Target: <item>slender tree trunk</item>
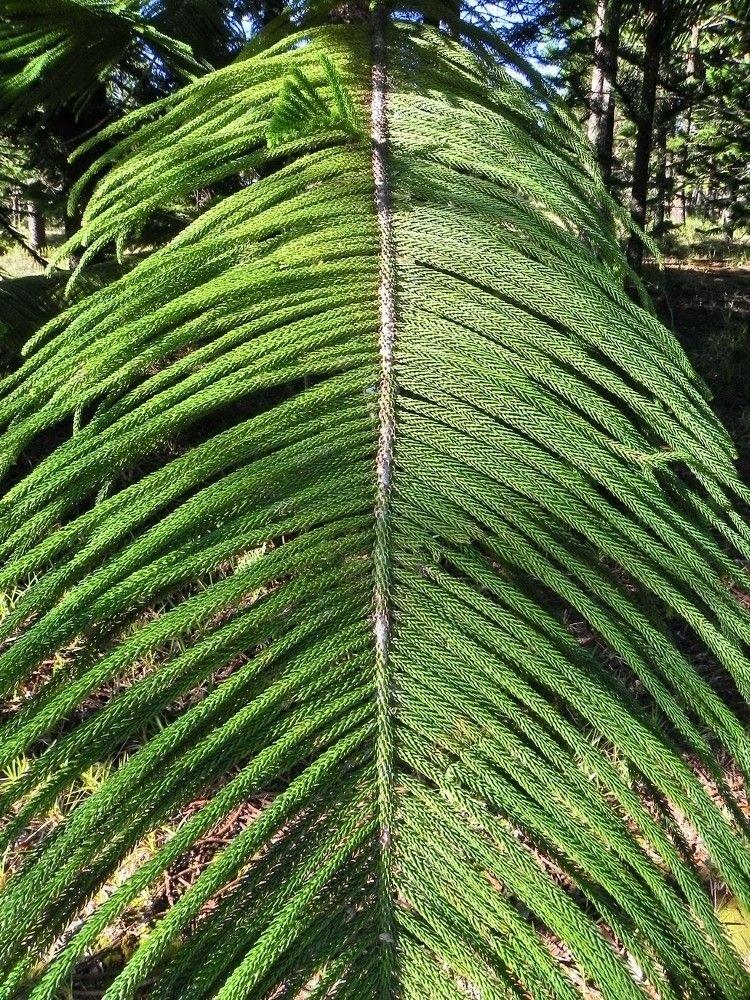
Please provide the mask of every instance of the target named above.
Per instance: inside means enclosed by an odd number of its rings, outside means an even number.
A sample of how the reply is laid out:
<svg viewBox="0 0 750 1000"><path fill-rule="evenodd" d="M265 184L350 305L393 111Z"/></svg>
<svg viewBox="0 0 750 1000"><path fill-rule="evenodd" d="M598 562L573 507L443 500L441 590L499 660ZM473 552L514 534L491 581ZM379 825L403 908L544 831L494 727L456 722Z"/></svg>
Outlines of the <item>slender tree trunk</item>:
<svg viewBox="0 0 750 1000"><path fill-rule="evenodd" d="M21 226L24 213L21 195L21 189L17 187L13 187L10 194L11 216L11 224L18 229Z"/></svg>
<svg viewBox="0 0 750 1000"><path fill-rule="evenodd" d="M50 130L59 141L67 156L59 166L63 179L65 196L77 181L99 156L101 152L99 147L95 147L80 156L72 163L66 158L71 154L86 140L97 134L109 122L109 111L106 87L102 83L93 90L88 99L77 114L70 105L63 106L50 117L48 122ZM64 221L66 236L78 230L81 220L80 209L76 209L72 216L66 216Z"/></svg>
<svg viewBox="0 0 750 1000"><path fill-rule="evenodd" d="M598 0L596 10L593 35L594 35L594 48L589 101L589 113L587 131L589 140L595 146L602 119L603 86L604 82L602 59L602 47L607 6L607 0Z"/></svg>
<svg viewBox="0 0 750 1000"><path fill-rule="evenodd" d="M602 128L597 145L597 157L606 186L611 187L612 177L615 160L614 152L615 146L615 127L616 105L614 89L611 89ZM616 78L616 63L615 66L615 74L612 87Z"/></svg>
<svg viewBox="0 0 750 1000"><path fill-rule="evenodd" d="M691 30L691 38L686 63L686 73L689 80L695 79L698 74L700 55L699 45L700 43L700 24L694 24Z"/></svg>
<svg viewBox="0 0 750 1000"><path fill-rule="evenodd" d="M646 25L644 61L638 119L636 125L636 137L631 194L631 215L634 222L640 229L645 229L649 183L649 176L660 68L664 45L666 24L664 0L647 0L644 6ZM629 238L627 254L629 262L636 272L640 272L643 260L644 246L639 234L635 233Z"/></svg>
<svg viewBox="0 0 750 1000"><path fill-rule="evenodd" d="M605 182L609 184L612 172L615 114L615 86L617 77L620 22L620 0L598 0L594 33L594 56L591 83L590 108L588 122L588 137L594 148Z"/></svg>
<svg viewBox="0 0 750 1000"><path fill-rule="evenodd" d="M721 220L724 237L729 241L733 240L735 230L737 223L737 198L738 182L736 177L732 177L727 181L726 192Z"/></svg>
<svg viewBox="0 0 750 1000"><path fill-rule="evenodd" d="M680 159L681 187L680 192L681 224L685 225L687 221L687 194L688 172L690 164L691 142L691 135L693 120L692 112L693 108L691 104L687 109L685 121L685 140ZM698 73L699 62L700 24L695 24L692 29L689 49L686 62L686 74L687 80L694 80Z"/></svg>
<svg viewBox="0 0 750 1000"><path fill-rule="evenodd" d="M27 204L27 219L29 244L32 249L38 252L46 245L46 230L44 218L36 202L30 200Z"/></svg>
<svg viewBox="0 0 750 1000"><path fill-rule="evenodd" d="M688 108L686 113L684 127L684 142L675 171L675 176L679 171L679 185L672 208L672 221L680 225L685 225L687 218L688 194L687 196L688 173L690 162L690 153L692 122L692 108Z"/></svg>
<svg viewBox="0 0 750 1000"><path fill-rule="evenodd" d="M38 251L31 247L24 237L0 211L0 229L4 232L27 253L34 259L36 263L45 268L50 264Z"/></svg>
<svg viewBox="0 0 750 1000"><path fill-rule="evenodd" d="M708 174L703 215L703 219L713 222L719 220L719 212L717 207L717 203L720 186L718 179L718 175L719 171L716 157L712 156Z"/></svg>
<svg viewBox="0 0 750 1000"><path fill-rule="evenodd" d="M654 210L654 223L653 232L657 238L663 235L669 199L669 182L667 158L667 142L668 124L662 117L657 129L657 135L655 147L656 157L655 182L656 192L656 200Z"/></svg>
<svg viewBox="0 0 750 1000"><path fill-rule="evenodd" d="M685 225L687 214L687 202L685 190L683 188L677 195L672 204L670 216L671 220L674 225L681 226Z"/></svg>

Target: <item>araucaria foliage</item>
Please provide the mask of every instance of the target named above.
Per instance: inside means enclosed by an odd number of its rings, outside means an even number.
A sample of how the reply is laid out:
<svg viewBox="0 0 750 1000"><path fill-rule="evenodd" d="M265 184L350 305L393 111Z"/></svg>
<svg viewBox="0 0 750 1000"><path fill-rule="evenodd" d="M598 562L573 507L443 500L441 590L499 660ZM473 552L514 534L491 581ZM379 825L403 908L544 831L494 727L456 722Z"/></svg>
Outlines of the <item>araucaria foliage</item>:
<svg viewBox="0 0 750 1000"><path fill-rule="evenodd" d="M82 298L33 337L24 364L1 382L0 588L15 597L1 624L0 677L7 693L26 685L29 697L1 731L0 767L24 760L2 788L2 847L13 844L90 765L115 758L110 775L26 846L26 861L0 892L0 997L54 1000L106 931L198 842L254 796L265 803L255 819L221 842L197 879L177 893L106 990L106 998L508 998L748 998L750 978L717 918L707 878L750 907L750 836L716 760L750 771L742 701L750 693L749 618L739 599L750 533L732 505L744 500L729 442L672 335L627 296L613 210L579 131L539 80L529 87L490 40L380 10L374 14L294 28L109 130L121 139L99 164L80 239L90 256L129 239L157 209L237 176L244 182L116 282ZM189 803L197 803L145 863L112 880L124 857ZM701 868L686 842L687 829L701 848Z"/></svg>

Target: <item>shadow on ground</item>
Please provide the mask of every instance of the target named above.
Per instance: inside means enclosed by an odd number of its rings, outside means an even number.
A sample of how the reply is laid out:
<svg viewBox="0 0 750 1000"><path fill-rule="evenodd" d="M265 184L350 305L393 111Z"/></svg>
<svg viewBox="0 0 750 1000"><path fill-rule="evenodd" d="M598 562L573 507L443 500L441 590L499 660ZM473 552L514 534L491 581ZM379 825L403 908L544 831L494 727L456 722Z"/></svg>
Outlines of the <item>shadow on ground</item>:
<svg viewBox="0 0 750 1000"><path fill-rule="evenodd" d="M685 263L671 262L661 271L651 268L646 277L658 313L663 322L674 330L696 369L705 381L712 395L712 407L733 436L738 449L740 469L746 482L750 482L750 267L738 267L713 261L693 260Z"/></svg>

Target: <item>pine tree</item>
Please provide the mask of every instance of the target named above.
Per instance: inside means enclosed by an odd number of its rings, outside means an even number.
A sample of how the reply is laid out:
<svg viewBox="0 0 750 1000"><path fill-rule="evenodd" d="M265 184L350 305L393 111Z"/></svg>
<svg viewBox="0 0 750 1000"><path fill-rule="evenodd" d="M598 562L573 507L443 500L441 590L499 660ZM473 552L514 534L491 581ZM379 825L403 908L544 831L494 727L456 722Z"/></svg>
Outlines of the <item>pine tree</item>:
<svg viewBox="0 0 750 1000"><path fill-rule="evenodd" d="M700 64L701 88L678 122L678 151L676 181L683 202L706 221L719 218L726 235L731 240L735 227L750 220L750 121L750 16L750 9L746 3L736 2L713 9L702 29L696 48Z"/></svg>
<svg viewBox="0 0 750 1000"><path fill-rule="evenodd" d="M717 763L719 753L750 769L743 705L750 689L750 618L743 602L750 531L734 506L748 498L735 473L733 449L672 335L622 291L629 272L618 246L626 216L608 197L585 138L551 89L498 40L430 4L427 24L381 7L321 13L257 41L234 62L105 130L103 159L88 172L82 230L60 253L84 250L82 266L115 243L123 251L156 210L231 176L243 182L117 281L82 298L29 340L25 363L0 383L1 585L8 597L0 632L0 676L6 692L28 692L0 734L0 763L14 775L2 790L2 848L12 847L70 784L114 754L112 772L32 844L0 893L0 997L53 1000L103 933L176 862L251 800L257 817L222 842L200 874L145 936L105 993L106 1000L297 997L501 997L696 1000L747 997L750 977L721 925L684 833L694 829L713 873L743 906L750 906L748 827ZM198 803L148 860L101 891L133 848L196 799ZM725 681L716 689L685 651L694 644Z"/></svg>
<svg viewBox="0 0 750 1000"><path fill-rule="evenodd" d="M261 23L264 17L257 3L228 0L175 0L81 3L76 0L0 0L0 122L15 150L24 149L27 169L23 185L24 196L33 206L40 226L44 226L43 209L63 221L70 236L80 221L67 215L64 208L71 189L93 160L82 157L69 161L79 146L126 111L153 102L208 68L227 65L247 40L248 20ZM39 241L29 232L30 244ZM6 202L11 188L5 187Z"/></svg>

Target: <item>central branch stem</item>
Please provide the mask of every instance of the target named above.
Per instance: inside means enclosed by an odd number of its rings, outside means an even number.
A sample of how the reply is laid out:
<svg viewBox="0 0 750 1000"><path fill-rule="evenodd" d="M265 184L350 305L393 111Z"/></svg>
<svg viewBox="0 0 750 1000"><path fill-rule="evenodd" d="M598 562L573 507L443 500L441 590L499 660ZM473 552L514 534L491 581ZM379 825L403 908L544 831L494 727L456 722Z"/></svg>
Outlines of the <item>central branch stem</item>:
<svg viewBox="0 0 750 1000"><path fill-rule="evenodd" d="M383 998L391 996L394 961L392 829L394 813L394 763L392 670L390 651L393 624L390 522L395 428L395 393L394 356L396 325L393 233L386 153L388 140L387 98L388 88L386 27L388 11L381 1L374 12L371 116L372 130L372 162L375 203L380 239L380 277L379 281L380 337L379 437L376 464L377 486L375 509L374 583L374 631L377 709L377 734L376 757L380 840L378 900L382 954L380 993Z"/></svg>

